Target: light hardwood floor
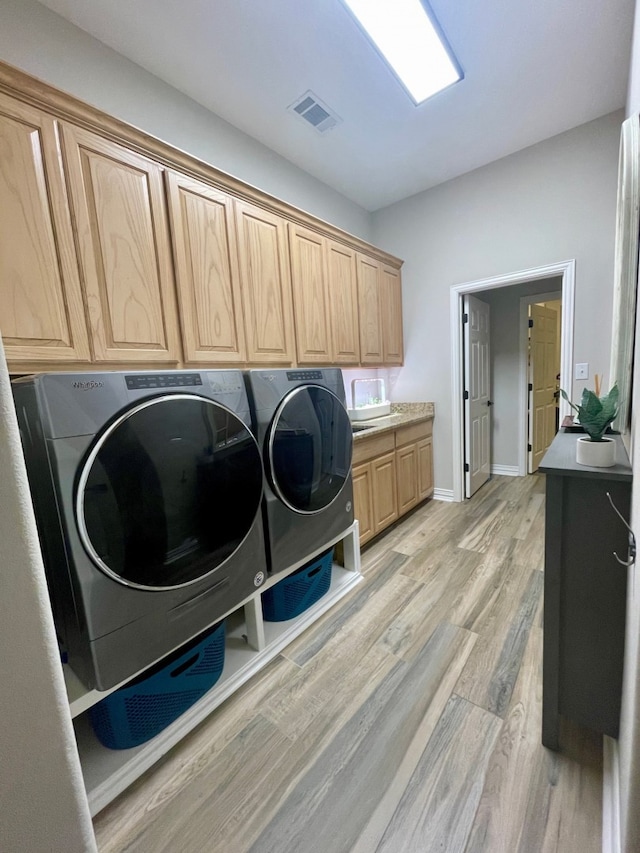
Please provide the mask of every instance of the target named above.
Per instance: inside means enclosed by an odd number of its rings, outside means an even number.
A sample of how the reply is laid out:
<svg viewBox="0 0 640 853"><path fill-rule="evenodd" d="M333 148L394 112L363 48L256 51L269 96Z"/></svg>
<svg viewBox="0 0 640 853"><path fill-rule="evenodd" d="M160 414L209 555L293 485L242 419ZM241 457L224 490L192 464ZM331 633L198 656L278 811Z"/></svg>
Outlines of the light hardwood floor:
<svg viewBox="0 0 640 853"><path fill-rule="evenodd" d="M601 849L602 739L590 732L565 725L562 754L541 747L541 692L544 477L536 475L523 478L496 477L466 504L429 502L363 552L364 582L233 697L94 821L99 849L105 853L317 853L419 853L594 853Z"/></svg>

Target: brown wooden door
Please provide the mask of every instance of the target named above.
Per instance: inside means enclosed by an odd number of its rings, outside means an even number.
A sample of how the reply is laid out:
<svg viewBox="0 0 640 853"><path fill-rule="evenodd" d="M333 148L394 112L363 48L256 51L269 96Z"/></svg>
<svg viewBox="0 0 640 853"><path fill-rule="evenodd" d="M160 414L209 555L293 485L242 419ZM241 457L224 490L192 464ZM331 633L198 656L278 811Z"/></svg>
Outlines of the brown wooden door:
<svg viewBox="0 0 640 853"><path fill-rule="evenodd" d="M71 125L63 125L64 148L87 299L94 357L96 362L154 362L175 363L180 359L178 325L176 313L173 273L160 166L152 161L97 135Z"/></svg>
<svg viewBox="0 0 640 853"><path fill-rule="evenodd" d="M529 331L529 369L531 393L529 403L529 440L528 469L529 473L535 472L556 434L556 405L557 377L560 372L558 341L558 315L556 311L541 304L529 305L529 315L532 324Z"/></svg>
<svg viewBox="0 0 640 853"><path fill-rule="evenodd" d="M327 364L333 361L330 325L329 318L327 282L325 258L325 239L314 231L289 222L289 238L297 352L298 363L318 363Z"/></svg>
<svg viewBox="0 0 640 853"><path fill-rule="evenodd" d="M232 197L207 184L169 170L166 175L179 311L185 360L190 363L243 363L246 358L233 204Z"/></svg>
<svg viewBox="0 0 640 853"><path fill-rule="evenodd" d="M401 279L399 270L386 266L381 267L381 291L380 298L382 322L383 354L383 363L391 365L401 365L403 361L403 336Z"/></svg>
<svg viewBox="0 0 640 853"><path fill-rule="evenodd" d="M418 459L417 444L413 443L401 448L396 451L398 506L398 512L400 516L408 511L418 503Z"/></svg>
<svg viewBox="0 0 640 853"><path fill-rule="evenodd" d="M88 361L90 355L86 322L71 223L60 157L57 121L39 111L0 94L0 328L10 369L32 362L55 362Z"/></svg>
<svg viewBox="0 0 640 853"><path fill-rule="evenodd" d="M374 533L373 513L372 472L371 463L366 463L352 468L354 503L354 514L359 523L359 537L361 545L373 537Z"/></svg>
<svg viewBox="0 0 640 853"><path fill-rule="evenodd" d="M372 471L374 526L374 533L377 533L398 518L398 507L396 477L396 455L394 450L375 459L371 462Z"/></svg>
<svg viewBox="0 0 640 853"><path fill-rule="evenodd" d="M380 300L380 266L378 262L362 254L357 254L357 261L358 303L360 324L360 360L362 364L381 364L383 360L381 311Z"/></svg>
<svg viewBox="0 0 640 853"><path fill-rule="evenodd" d="M356 252L348 247L332 240L327 240L327 273L329 297L329 313L331 324L333 347L333 363L344 365L360 363L360 354L357 275L356 264Z"/></svg>
<svg viewBox="0 0 640 853"><path fill-rule="evenodd" d="M295 357L291 285L289 270L287 233L285 220L280 217L247 202L235 201L238 235L240 271L248 358L251 363L291 364Z"/></svg>
<svg viewBox="0 0 640 853"><path fill-rule="evenodd" d="M417 449L418 492L418 500L421 501L432 495L434 490L433 477L433 459L432 438L430 437L417 442Z"/></svg>

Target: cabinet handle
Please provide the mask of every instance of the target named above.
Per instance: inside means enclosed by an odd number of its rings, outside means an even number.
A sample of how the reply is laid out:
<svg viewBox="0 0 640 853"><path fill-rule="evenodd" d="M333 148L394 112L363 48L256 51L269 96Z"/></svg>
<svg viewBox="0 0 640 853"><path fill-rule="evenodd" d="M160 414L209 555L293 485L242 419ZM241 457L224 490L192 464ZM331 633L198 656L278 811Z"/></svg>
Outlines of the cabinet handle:
<svg viewBox="0 0 640 853"><path fill-rule="evenodd" d="M619 564L628 567L634 565L636 560L637 548L635 534L614 503L612 498L609 492L606 492L606 495L615 513L616 513L627 529L629 534L629 560L622 560L615 551L613 555Z"/></svg>

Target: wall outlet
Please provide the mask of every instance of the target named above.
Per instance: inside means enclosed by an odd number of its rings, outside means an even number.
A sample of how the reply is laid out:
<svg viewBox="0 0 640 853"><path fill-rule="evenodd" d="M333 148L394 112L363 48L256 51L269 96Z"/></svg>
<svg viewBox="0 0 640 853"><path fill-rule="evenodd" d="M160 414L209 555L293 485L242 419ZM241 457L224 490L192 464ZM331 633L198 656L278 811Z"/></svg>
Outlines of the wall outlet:
<svg viewBox="0 0 640 853"><path fill-rule="evenodd" d="M574 378L577 380L584 380L589 378L589 367L588 363L575 363L575 371Z"/></svg>

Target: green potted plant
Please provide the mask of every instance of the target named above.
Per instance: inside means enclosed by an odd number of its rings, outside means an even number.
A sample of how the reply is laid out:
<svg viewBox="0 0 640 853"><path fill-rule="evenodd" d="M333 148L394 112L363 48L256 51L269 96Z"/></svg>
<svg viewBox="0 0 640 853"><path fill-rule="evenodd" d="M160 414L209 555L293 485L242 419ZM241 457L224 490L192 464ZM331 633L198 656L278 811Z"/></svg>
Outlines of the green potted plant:
<svg viewBox="0 0 640 853"><path fill-rule="evenodd" d="M577 413L577 419L579 424L588 435L578 438L577 442L576 461L580 464L596 467L612 467L615 463L615 440L605 436L606 430L615 419L618 413L619 394L617 384L613 385L608 393L600 397L600 377L596 374L595 381L596 391L584 388L579 406L572 403L565 391L561 389L562 396Z"/></svg>

